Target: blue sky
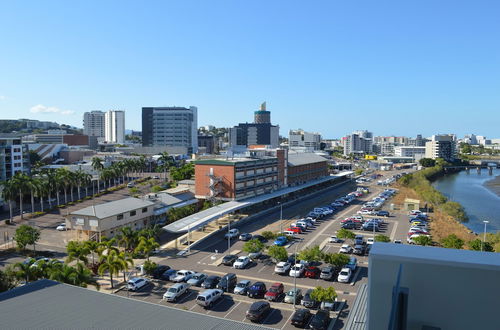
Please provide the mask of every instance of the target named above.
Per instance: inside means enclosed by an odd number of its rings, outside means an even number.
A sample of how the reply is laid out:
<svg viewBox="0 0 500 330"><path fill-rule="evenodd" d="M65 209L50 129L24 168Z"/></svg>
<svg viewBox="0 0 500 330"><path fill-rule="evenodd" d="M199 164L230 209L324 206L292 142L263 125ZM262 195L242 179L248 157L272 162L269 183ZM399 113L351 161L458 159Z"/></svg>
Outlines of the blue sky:
<svg viewBox="0 0 500 330"><path fill-rule="evenodd" d="M82 127L83 112L96 109L126 109L126 128L141 129L141 106L199 106L199 125L230 126L253 119L253 113L262 101L267 101L273 123L280 125L283 136L293 127L320 132L327 138L339 137L356 129L368 129L379 135L410 135L454 132L458 134L473 133L500 138L500 1L420 0L416 1L182 1L0 1L0 117L51 120Z"/></svg>

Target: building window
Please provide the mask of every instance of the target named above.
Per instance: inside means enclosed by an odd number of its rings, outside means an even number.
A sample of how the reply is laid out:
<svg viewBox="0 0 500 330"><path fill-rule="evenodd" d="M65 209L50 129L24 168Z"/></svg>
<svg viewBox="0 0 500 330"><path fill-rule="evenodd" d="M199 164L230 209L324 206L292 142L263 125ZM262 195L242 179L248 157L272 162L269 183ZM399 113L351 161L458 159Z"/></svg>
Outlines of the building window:
<svg viewBox="0 0 500 330"><path fill-rule="evenodd" d="M136 211L135 210L130 212L130 216L135 216L136 215Z"/></svg>
<svg viewBox="0 0 500 330"><path fill-rule="evenodd" d="M117 220L122 220L124 216L122 215L124 214L120 214L118 215L117 216Z"/></svg>
<svg viewBox="0 0 500 330"><path fill-rule="evenodd" d="M142 213L146 213L148 209L147 207L143 208L142 209Z"/></svg>

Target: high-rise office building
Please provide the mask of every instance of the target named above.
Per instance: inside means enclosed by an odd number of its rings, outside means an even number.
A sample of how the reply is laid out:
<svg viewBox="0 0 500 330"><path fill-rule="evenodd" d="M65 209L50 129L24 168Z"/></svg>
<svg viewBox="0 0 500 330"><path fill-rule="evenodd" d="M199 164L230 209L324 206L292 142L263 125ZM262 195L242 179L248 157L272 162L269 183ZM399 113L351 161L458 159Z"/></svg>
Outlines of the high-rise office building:
<svg viewBox="0 0 500 330"><path fill-rule="evenodd" d="M83 134L85 135L99 137L105 137L105 113L101 111L97 111L86 112L84 113L83 126Z"/></svg>
<svg viewBox="0 0 500 330"><path fill-rule="evenodd" d="M349 135L344 138L344 155L347 156L350 154L361 153L367 154L373 152L373 133L364 130L362 131L356 131Z"/></svg>
<svg viewBox="0 0 500 330"><path fill-rule="evenodd" d="M289 130L289 148L292 149L297 149L297 148L301 149L303 148L309 150L319 150L321 142L321 135L318 133L305 132L304 130L301 129L297 130Z"/></svg>
<svg viewBox="0 0 500 330"><path fill-rule="evenodd" d="M441 158L447 161L455 161L457 154L457 142L455 134L444 134L442 135L433 135L430 141L426 142L425 147L425 157L434 159Z"/></svg>
<svg viewBox="0 0 500 330"><path fill-rule="evenodd" d="M120 110L111 110L105 113L105 141L108 143L114 143L121 144L125 142L125 112Z"/></svg>
<svg viewBox="0 0 500 330"><path fill-rule="evenodd" d="M183 147L187 148L187 153L196 153L198 149L197 107L191 106L189 108L183 107L142 107L142 140L143 146L156 146Z"/></svg>
<svg viewBox="0 0 500 330"><path fill-rule="evenodd" d="M229 134L229 142L231 147L257 145L268 145L274 148L279 147L279 126L275 126L271 124L270 115L270 111L267 111L265 101L261 106L259 110L254 112L254 123L242 123L230 129Z"/></svg>
<svg viewBox="0 0 500 330"><path fill-rule="evenodd" d="M0 136L0 180L3 181L10 179L17 172L28 172L30 167L28 153L27 145L23 144L20 137Z"/></svg>

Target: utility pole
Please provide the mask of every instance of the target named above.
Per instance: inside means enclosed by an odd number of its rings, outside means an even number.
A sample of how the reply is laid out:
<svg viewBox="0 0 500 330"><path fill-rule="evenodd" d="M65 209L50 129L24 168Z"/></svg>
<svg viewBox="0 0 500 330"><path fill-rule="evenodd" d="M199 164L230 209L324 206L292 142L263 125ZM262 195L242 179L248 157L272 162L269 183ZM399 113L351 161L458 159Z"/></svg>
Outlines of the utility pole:
<svg viewBox="0 0 500 330"><path fill-rule="evenodd" d="M484 247L486 240L486 230L487 224L490 222L486 220L484 220L483 223L484 223L484 227L483 240L481 246L481 251L485 250L484 249Z"/></svg>
<svg viewBox="0 0 500 330"><path fill-rule="evenodd" d="M281 201L278 202L278 203L280 206L280 233L283 233L283 205Z"/></svg>
<svg viewBox="0 0 500 330"><path fill-rule="evenodd" d="M231 241L230 230L231 219L228 219L228 255L230 251L230 247L231 245L230 246Z"/></svg>

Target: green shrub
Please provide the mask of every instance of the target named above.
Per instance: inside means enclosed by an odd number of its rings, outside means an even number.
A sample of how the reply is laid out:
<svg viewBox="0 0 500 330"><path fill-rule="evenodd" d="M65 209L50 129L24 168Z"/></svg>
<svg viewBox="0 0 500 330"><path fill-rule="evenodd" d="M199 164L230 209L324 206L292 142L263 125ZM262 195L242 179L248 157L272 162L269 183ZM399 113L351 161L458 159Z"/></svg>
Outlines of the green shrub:
<svg viewBox="0 0 500 330"><path fill-rule="evenodd" d="M266 239L269 240L277 239L276 238L278 235L277 234L270 231L265 231L260 234Z"/></svg>
<svg viewBox="0 0 500 330"><path fill-rule="evenodd" d="M144 265L143 265L145 273L148 275L152 275L154 271L157 267L158 266L155 262L147 261L149 260L145 261Z"/></svg>

